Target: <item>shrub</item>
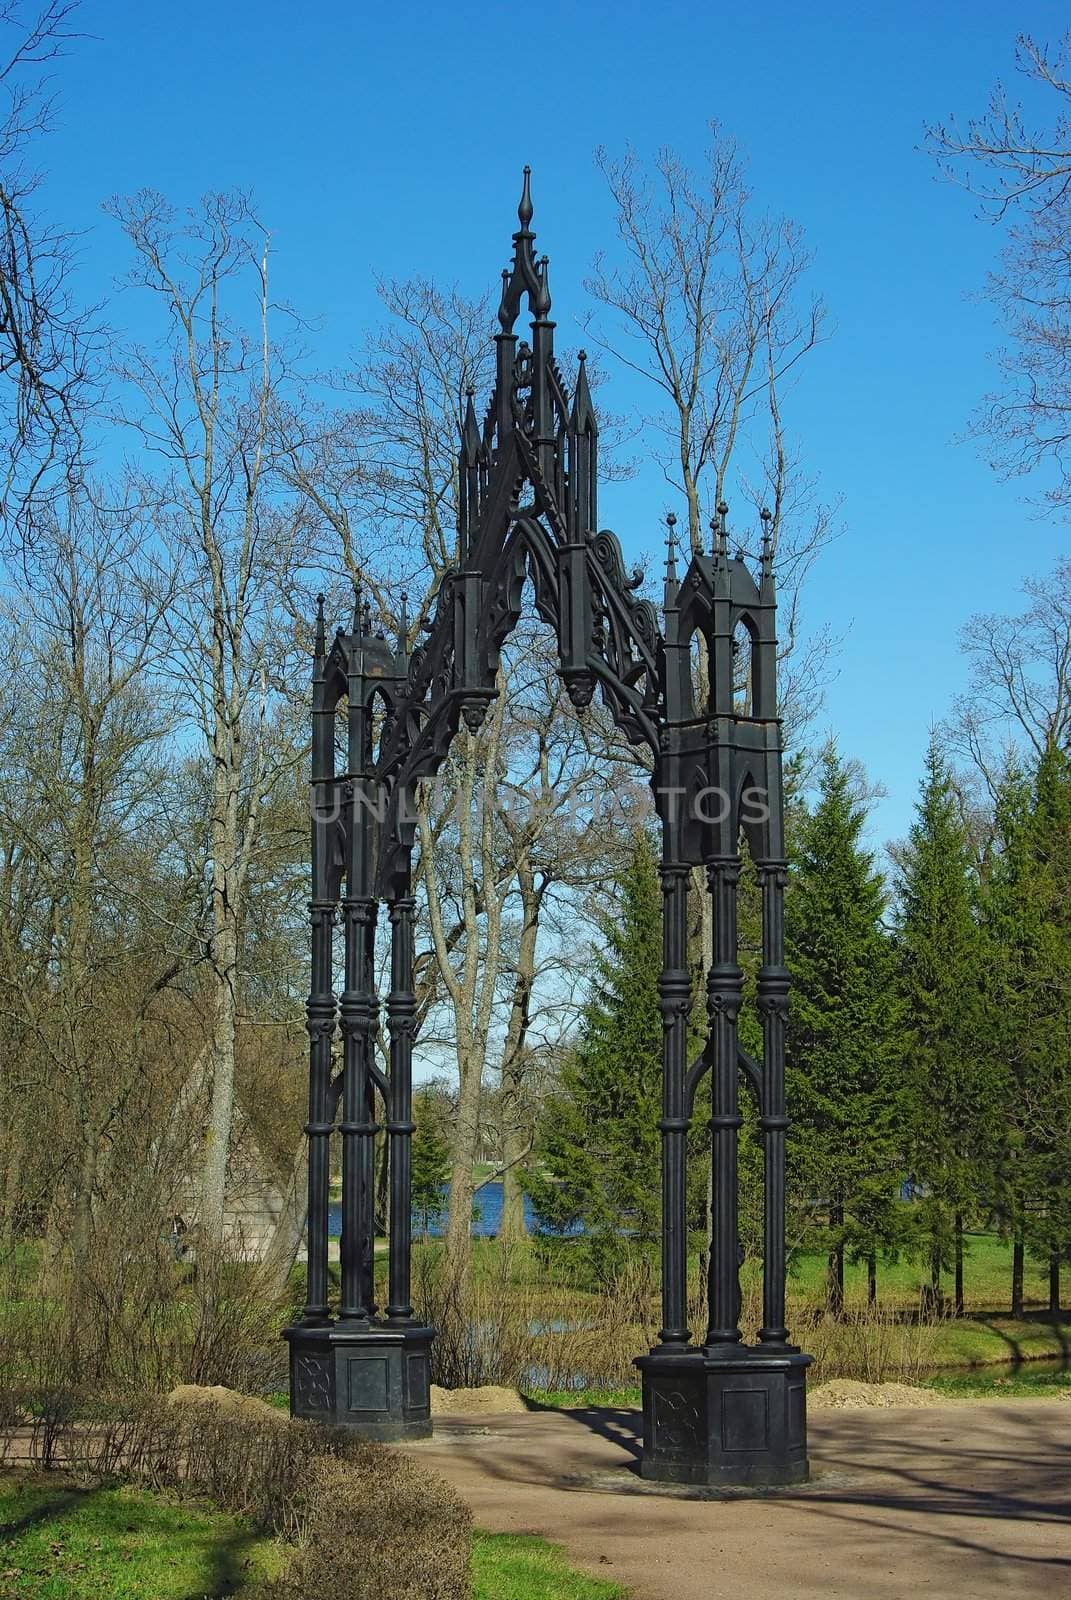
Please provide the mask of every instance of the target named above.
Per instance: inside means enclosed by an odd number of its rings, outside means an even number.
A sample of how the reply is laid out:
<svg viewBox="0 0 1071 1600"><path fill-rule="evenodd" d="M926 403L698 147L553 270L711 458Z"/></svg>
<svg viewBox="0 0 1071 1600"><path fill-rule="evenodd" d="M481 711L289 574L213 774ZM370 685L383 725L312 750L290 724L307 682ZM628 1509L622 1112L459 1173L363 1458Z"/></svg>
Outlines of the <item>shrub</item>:
<svg viewBox="0 0 1071 1600"><path fill-rule="evenodd" d="M73 1390L3 1395L0 1416L27 1429L30 1463L42 1467L60 1466L91 1478L112 1477L146 1487L210 1498L218 1507L295 1543L289 1572L254 1592L260 1600L460 1600L469 1600L470 1513L447 1483L423 1471L412 1458L339 1429L292 1420L265 1407L261 1414L218 1404L167 1404L158 1397L113 1403L92 1402Z"/></svg>
<svg viewBox="0 0 1071 1600"><path fill-rule="evenodd" d="M470 1511L446 1482L422 1472L410 1458L380 1450L358 1471L341 1458L321 1457L313 1466L303 1487L304 1533L284 1577L262 1586L257 1600L403 1600L470 1600Z"/></svg>

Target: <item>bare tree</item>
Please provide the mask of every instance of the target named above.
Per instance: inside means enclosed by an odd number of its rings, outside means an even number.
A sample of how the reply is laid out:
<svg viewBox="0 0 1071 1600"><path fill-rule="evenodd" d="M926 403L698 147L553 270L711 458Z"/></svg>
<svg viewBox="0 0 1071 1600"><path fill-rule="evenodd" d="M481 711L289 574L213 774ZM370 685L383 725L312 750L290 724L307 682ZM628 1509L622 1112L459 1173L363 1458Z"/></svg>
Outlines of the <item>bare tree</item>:
<svg viewBox="0 0 1071 1600"><path fill-rule="evenodd" d="M689 546L699 552L707 544L706 522L717 505L737 495L755 510L768 506L779 581L784 710L796 728L815 714L832 640L825 633L802 642L801 598L808 572L832 534L833 510L818 499L787 436L782 414L783 390L792 372L824 336L825 312L821 302L804 290L809 259L797 224L758 213L748 188L738 147L712 124L710 144L702 171L693 174L671 150L661 150L648 174L632 149L616 159L600 148L595 157L616 206L621 257L599 256L588 288L602 308L587 319L588 332L606 352L651 382L657 404L643 419L667 480L687 501Z"/></svg>
<svg viewBox="0 0 1071 1600"><path fill-rule="evenodd" d="M14 689L5 742L0 804L5 890L0 917L0 1007L21 1045L15 1051L30 1148L40 1145L40 1126L49 1125L47 1160L38 1162L41 1198L50 1206L56 1237L69 1240L76 1263L90 1260L102 1193L134 1178L121 1159L129 1153L131 1105L144 1105L153 1004L175 970L158 928L138 907L160 888L156 851L138 842L161 786L170 707L157 679L165 612L175 595L175 574L163 568L152 532L134 504L104 509L83 499L62 504L52 518L38 520L6 603L6 642Z"/></svg>
<svg viewBox="0 0 1071 1600"><path fill-rule="evenodd" d="M30 518L56 487L76 485L82 471L81 456L86 409L97 393L95 364L99 332L95 312L80 305L72 289L73 239L68 230L37 215L34 199L41 180L30 164L32 149L53 123L54 105L47 70L76 36L72 26L79 0L53 0L34 8L9 0L0 6L0 449L5 457L0 479L0 513L26 538L30 532Z"/></svg>
<svg viewBox="0 0 1071 1600"><path fill-rule="evenodd" d="M140 441L142 491L156 518L158 534L183 571L182 589L167 615L169 669L207 761L208 844L206 866L210 913L204 954L213 982L211 1034L201 1064L209 1089L199 1220L206 1245L222 1244L227 1165L234 1116L236 1043L241 1004L241 933L263 806L299 752L275 738L273 708L288 677L285 660L296 644L290 622L290 596L310 555L307 524L298 507L273 493L271 453L276 387L282 383L282 358L274 345L268 284L268 237L242 195L208 196L197 213L181 218L159 195L147 192L108 205L134 248L131 283L155 296L167 331L164 344L130 348L119 363L125 419Z"/></svg>
<svg viewBox="0 0 1071 1600"><path fill-rule="evenodd" d="M1017 614L980 614L971 618L961 633L961 646L970 663L970 681L966 692L956 700L949 728L959 750L981 780L991 800L996 795L1012 749L1025 753L1032 768L1049 748L1071 749L1071 560L1059 559L1049 577L1028 579L1021 588L1028 604Z"/></svg>
<svg viewBox="0 0 1071 1600"><path fill-rule="evenodd" d="M1071 51L1071 32L1053 50L1026 35L1018 36L1014 66L1038 102L1038 120L1034 122L1000 82L993 89L985 113L962 126L953 119L927 128L928 143L944 174L980 200L982 215L1005 229L999 266L990 274L984 292L998 311L1008 339L996 354L1003 387L985 396L972 425L975 435L992 442L993 464L1004 477L1022 477L1048 465L1055 469L1056 479L1040 496L1041 505L1063 512L1071 502L1071 334Z"/></svg>

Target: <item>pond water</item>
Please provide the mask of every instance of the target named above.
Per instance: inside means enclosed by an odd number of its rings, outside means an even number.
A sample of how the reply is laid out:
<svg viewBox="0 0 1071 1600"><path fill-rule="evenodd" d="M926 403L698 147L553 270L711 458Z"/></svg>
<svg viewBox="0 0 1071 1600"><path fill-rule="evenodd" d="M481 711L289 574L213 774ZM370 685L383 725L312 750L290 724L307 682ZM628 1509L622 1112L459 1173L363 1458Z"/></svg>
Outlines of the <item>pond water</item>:
<svg viewBox="0 0 1071 1600"><path fill-rule="evenodd" d="M503 1186L501 1181L485 1183L477 1192L474 1202L473 1237L495 1238L500 1230L503 1204ZM575 1236L582 1231L582 1224L561 1232L547 1228L539 1223L529 1199L525 1195L525 1218L529 1234L558 1237ZM446 1216L446 1193L445 1188L443 1194L444 1201L443 1210L430 1218L429 1234L433 1237L440 1237L445 1230ZM335 1204L329 1208L329 1237L338 1238L341 1234L341 1205ZM422 1233L425 1219L414 1214L413 1223L414 1233Z"/></svg>

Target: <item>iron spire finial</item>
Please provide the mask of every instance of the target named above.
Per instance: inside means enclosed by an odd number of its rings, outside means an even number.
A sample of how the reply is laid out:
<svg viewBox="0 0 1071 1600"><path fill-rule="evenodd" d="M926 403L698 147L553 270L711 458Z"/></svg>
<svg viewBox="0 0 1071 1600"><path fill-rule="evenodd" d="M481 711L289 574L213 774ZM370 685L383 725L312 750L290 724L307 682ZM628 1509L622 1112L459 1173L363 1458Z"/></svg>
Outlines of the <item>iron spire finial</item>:
<svg viewBox="0 0 1071 1600"><path fill-rule="evenodd" d="M362 600L363 594L361 581L359 577L355 577L353 581L354 585L354 601L351 633L355 635L359 634L361 630L361 622Z"/></svg>
<svg viewBox="0 0 1071 1600"><path fill-rule="evenodd" d="M466 390L466 405L461 429L462 447L465 465L471 468L477 466L481 442L480 431L474 405L474 388L470 385Z"/></svg>
<svg viewBox="0 0 1071 1600"><path fill-rule="evenodd" d="M596 430L595 419L586 372L587 353L582 350L578 354L578 372L570 418L571 426L576 433L590 432L593 436Z"/></svg>
<svg viewBox="0 0 1071 1600"><path fill-rule="evenodd" d="M667 609L676 604L679 592L679 581L676 563L677 549L676 529L677 517L671 510L666 516L667 536L666 540L667 552L664 597L664 605Z"/></svg>
<svg viewBox="0 0 1071 1600"><path fill-rule="evenodd" d="M407 591L403 589L400 596L400 602L397 638L397 652L403 660L408 656L408 642L409 622L407 605L408 599Z"/></svg>
<svg viewBox="0 0 1071 1600"><path fill-rule="evenodd" d="M711 517L709 525L713 536L713 555L716 564L721 558L726 557L726 531L724 521L724 513L727 509L723 502L719 502L714 515Z"/></svg>
<svg viewBox="0 0 1071 1600"><path fill-rule="evenodd" d="M534 209L532 201L530 180L532 168L526 164L523 170L523 186L521 199L518 208L518 215L522 232L528 232L534 213Z"/></svg>
<svg viewBox="0 0 1071 1600"><path fill-rule="evenodd" d="M326 653L325 610L325 596L320 592L317 596L317 612L315 632L315 655L322 658Z"/></svg>
<svg viewBox="0 0 1071 1600"><path fill-rule="evenodd" d="M551 300L549 288L549 258L545 254L539 259L537 277L538 287L532 298L532 308L534 315L538 318L546 318L551 308Z"/></svg>
<svg viewBox="0 0 1071 1600"><path fill-rule="evenodd" d="M772 528L773 516L769 508L763 507L760 515L763 526L762 549L760 578L767 600L772 604L774 593L774 541Z"/></svg>

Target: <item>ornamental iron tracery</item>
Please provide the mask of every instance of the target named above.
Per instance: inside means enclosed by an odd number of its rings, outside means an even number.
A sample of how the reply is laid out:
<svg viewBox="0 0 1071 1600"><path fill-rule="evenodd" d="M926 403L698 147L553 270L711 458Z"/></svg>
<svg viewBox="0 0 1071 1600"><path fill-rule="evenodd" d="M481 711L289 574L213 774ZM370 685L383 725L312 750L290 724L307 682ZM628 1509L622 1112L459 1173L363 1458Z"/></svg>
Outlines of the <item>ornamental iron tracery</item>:
<svg viewBox="0 0 1071 1600"><path fill-rule="evenodd" d="M695 554L681 579L671 516L662 615L639 592L643 573L628 574L616 535L597 526L598 432L582 352L572 396L555 358L547 257L535 256L529 171L526 167L511 267L503 272L494 388L482 425L468 392L458 460L458 562L442 579L427 636L410 651L404 604L396 639L385 640L359 598L350 625L328 644L320 601L313 673L312 830L308 1263L307 1301L300 1322L284 1331L291 1350L292 1412L351 1426L375 1437L414 1437L431 1432L428 1386L433 1331L416 1319L411 1302L412 1057L415 1038L413 855L418 785L438 771L462 722L477 731L495 695L499 652L520 615L523 589L530 578L538 614L556 633L561 676L574 705L584 709L597 691L630 743L648 748L662 837L663 934L662 1326L657 1347L637 1360L644 1387L643 1475L688 1483L795 1482L806 1476L805 1356L789 1341L785 1323L785 1157L784 1034L790 976L784 966L782 744L776 701L776 595L768 513L757 577L727 546L726 506L716 509L711 554ZM756 1096L764 1154L763 1324L754 1347L740 1333L737 1158L742 1076ZM713 1198L707 1329L700 1345L687 1328L686 1143L699 1082L711 1073ZM761 1063L742 1050L736 1030L744 993L736 926L741 834L756 866L762 894L762 958L754 994L765 1040ZM688 1061L689 1018L694 1003L687 959L688 900L695 866L704 867L712 903L713 959L706 980L707 1038L697 1060ZM374 1159L378 1095L384 1107L390 1183L388 1304L381 1313L374 1300ZM342 1144L341 1282L336 1316L328 1294L329 1154L335 1133ZM380 1011L374 964L376 925L385 902L390 929L389 1072L382 1073L373 1055ZM734 692L734 640L741 629L750 643L750 680L743 706ZM696 633L705 641L710 689L706 704L696 705L691 648ZM344 698L348 745L345 773L335 772L335 720ZM334 930L342 918L344 989L333 994ZM530 341L514 331L525 300L531 316ZM335 1071L335 1031L341 1035L341 1069Z"/></svg>

